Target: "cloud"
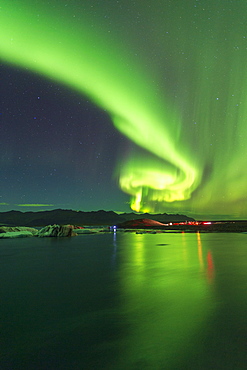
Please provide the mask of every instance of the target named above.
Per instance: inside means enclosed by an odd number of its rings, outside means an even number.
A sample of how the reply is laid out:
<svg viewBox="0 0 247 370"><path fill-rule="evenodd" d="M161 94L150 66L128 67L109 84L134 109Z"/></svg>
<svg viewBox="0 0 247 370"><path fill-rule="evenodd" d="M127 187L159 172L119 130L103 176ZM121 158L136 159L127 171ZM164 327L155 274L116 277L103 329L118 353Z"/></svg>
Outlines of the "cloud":
<svg viewBox="0 0 247 370"><path fill-rule="evenodd" d="M55 206L52 204L15 204L16 206L25 207L44 207L42 206L47 207Z"/></svg>

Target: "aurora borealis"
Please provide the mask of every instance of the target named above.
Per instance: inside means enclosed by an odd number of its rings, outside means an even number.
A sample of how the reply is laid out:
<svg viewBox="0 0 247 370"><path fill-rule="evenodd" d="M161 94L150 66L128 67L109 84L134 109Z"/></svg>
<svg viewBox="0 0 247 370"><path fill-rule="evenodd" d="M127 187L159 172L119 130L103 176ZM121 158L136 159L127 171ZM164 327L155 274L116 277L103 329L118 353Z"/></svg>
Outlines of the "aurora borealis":
<svg viewBox="0 0 247 370"><path fill-rule="evenodd" d="M158 1L153 4L147 1L41 1L23 0L21 4L17 1L1 1L1 25L4 30L0 37L0 55L5 66L22 71L33 77L35 72L42 79L63 85L79 94L102 111L104 124L106 113L119 133L117 140L125 136L121 157L117 162L113 155L111 166L116 166L112 183L118 181L121 190L131 197L130 203L132 210L144 212L171 212L219 217L246 218L246 194L247 174L245 170L247 129L246 120L247 95L246 91L247 29L246 23L247 5L244 1L234 2L229 0L181 1ZM112 200L112 209L126 210L120 201ZM63 122L56 122L57 130L64 130ZM10 202L3 189L1 201ZM112 194L106 190L103 196L110 199ZM22 203L32 204L36 201L31 198ZM50 199L46 199L49 204L57 203ZM83 208L83 199L78 205ZM42 198L37 203L45 203ZM113 148L119 146L115 141Z"/></svg>

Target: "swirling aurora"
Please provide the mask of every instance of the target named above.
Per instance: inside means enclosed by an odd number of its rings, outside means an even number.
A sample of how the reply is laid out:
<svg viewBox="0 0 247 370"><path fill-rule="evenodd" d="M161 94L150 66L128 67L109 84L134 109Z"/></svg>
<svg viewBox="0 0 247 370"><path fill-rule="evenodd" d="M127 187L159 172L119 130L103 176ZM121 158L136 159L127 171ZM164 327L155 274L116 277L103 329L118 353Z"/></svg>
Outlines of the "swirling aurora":
<svg viewBox="0 0 247 370"><path fill-rule="evenodd" d="M1 1L1 23L0 48L1 58L4 63L20 67L65 84L89 97L92 102L108 112L115 127L136 145L118 164L116 170L120 188L131 197L130 207L137 212L183 211L192 214L228 215L235 218L246 218L246 196L247 174L245 170L247 127L246 121L247 99L246 87L247 83L246 65L247 55L247 28L246 24L247 6L244 1L233 3L227 0L216 1L160 1L154 4L144 1L127 2L114 1L101 4L96 1L84 2L26 1Z"/></svg>

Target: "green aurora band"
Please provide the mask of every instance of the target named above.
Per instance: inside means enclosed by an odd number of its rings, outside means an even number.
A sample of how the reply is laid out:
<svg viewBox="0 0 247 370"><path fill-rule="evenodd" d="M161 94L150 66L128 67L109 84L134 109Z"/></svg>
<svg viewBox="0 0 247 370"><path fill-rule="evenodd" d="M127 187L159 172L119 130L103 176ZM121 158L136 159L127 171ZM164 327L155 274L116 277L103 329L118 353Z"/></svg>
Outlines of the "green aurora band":
<svg viewBox="0 0 247 370"><path fill-rule="evenodd" d="M65 84L85 94L97 105L107 110L116 128L133 142L137 147L118 165L117 172L121 189L131 195L131 208L136 211L145 212L172 211L182 210L197 213L230 215L239 218L246 216L246 194L247 174L245 170L247 127L246 117L247 109L247 76L246 71L247 49L247 31L246 27L247 5L244 1L235 2L233 10L228 0L216 1L178 1L172 4L164 0L152 5L145 1L127 2L118 9L115 1L100 5L93 1L78 9L80 2L70 1L68 7L65 1L25 1L1 1L0 19L1 23L0 50L2 61L43 75ZM108 14L111 22L105 23L103 14Z"/></svg>

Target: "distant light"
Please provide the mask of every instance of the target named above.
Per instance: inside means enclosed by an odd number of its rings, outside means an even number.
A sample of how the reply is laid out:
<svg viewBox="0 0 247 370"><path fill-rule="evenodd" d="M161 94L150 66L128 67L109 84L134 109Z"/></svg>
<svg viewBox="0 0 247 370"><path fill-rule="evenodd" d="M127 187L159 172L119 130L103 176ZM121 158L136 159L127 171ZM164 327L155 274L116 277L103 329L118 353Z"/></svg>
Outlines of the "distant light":
<svg viewBox="0 0 247 370"><path fill-rule="evenodd" d="M212 222L203 222L203 225L207 225L212 224Z"/></svg>

